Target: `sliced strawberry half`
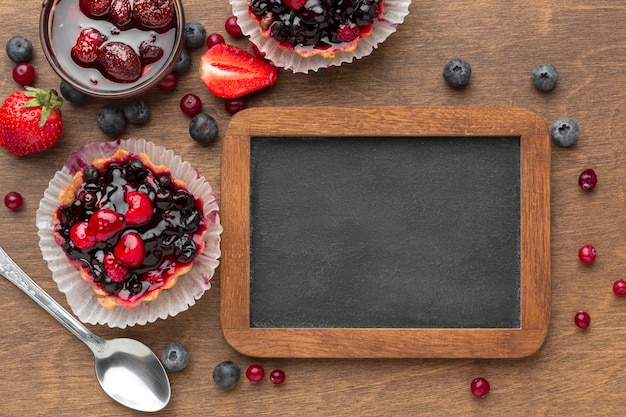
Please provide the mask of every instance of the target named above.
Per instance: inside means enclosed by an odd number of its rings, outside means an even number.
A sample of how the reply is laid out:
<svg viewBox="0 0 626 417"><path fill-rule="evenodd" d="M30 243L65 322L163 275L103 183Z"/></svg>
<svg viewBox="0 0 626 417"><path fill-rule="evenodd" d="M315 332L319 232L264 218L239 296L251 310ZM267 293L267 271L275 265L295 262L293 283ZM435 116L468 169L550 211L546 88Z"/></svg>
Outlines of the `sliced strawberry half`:
<svg viewBox="0 0 626 417"><path fill-rule="evenodd" d="M215 95L222 98L236 98L273 84L277 80L278 73L275 66L235 46L227 44L216 44L202 55L200 72L202 80L208 89Z"/></svg>

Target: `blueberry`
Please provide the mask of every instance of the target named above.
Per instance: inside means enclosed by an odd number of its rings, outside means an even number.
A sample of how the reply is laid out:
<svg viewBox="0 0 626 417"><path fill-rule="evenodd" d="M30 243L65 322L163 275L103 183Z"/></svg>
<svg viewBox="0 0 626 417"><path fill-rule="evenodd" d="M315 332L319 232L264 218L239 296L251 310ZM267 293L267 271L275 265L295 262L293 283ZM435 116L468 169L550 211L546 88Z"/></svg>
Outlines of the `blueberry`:
<svg viewBox="0 0 626 417"><path fill-rule="evenodd" d="M568 147L572 145L577 141L579 134L579 127L577 123L573 119L569 118L561 118L553 123L551 129L551 136L554 142L560 146L564 147Z"/></svg>
<svg viewBox="0 0 626 417"><path fill-rule="evenodd" d="M6 44L6 52L8 56L12 61L17 63L22 62L28 62L32 59L33 51L33 46L31 42L27 39L21 36L17 35L11 38Z"/></svg>
<svg viewBox="0 0 626 417"><path fill-rule="evenodd" d="M100 176L100 173L98 169L94 167L90 167L86 169L85 168L83 175L83 181L88 184L97 182Z"/></svg>
<svg viewBox="0 0 626 417"><path fill-rule="evenodd" d="M187 72L190 68L192 63L191 55L187 49L183 49L179 58L179 59L175 65L174 70L175 72L179 73L183 73Z"/></svg>
<svg viewBox="0 0 626 417"><path fill-rule="evenodd" d="M235 363L231 361L225 361L220 363L214 368L213 375L213 380L219 387L224 388L233 388L239 381L241 372L239 366Z"/></svg>
<svg viewBox="0 0 626 417"><path fill-rule="evenodd" d="M531 80L533 84L538 90L546 92L552 90L555 86L557 82L558 78L558 74L555 67L550 64L541 64L536 66L533 70L531 74Z"/></svg>
<svg viewBox="0 0 626 417"><path fill-rule="evenodd" d="M443 73L444 80L446 81L449 86L456 88L463 86L469 83L471 75L471 68L470 64L466 61L459 58L455 58L451 60L444 66Z"/></svg>
<svg viewBox="0 0 626 417"><path fill-rule="evenodd" d="M150 115L149 108L146 102L142 99L134 99L128 103L124 106L123 111L124 115L129 123L136 124L142 124L147 122Z"/></svg>
<svg viewBox="0 0 626 417"><path fill-rule="evenodd" d="M182 343L178 342L170 342L164 349L161 356L161 360L165 368L172 371L180 371L186 368L190 361L190 357L189 353L187 349Z"/></svg>
<svg viewBox="0 0 626 417"><path fill-rule="evenodd" d="M125 129L126 123L126 119L123 112L115 106L109 105L105 105L100 110L98 115L97 124L101 131L110 135L116 135L120 133Z"/></svg>
<svg viewBox="0 0 626 417"><path fill-rule="evenodd" d="M200 23L196 21L187 21L185 24L185 46L192 49L197 48L205 44L206 36L206 30L204 26Z"/></svg>
<svg viewBox="0 0 626 417"><path fill-rule="evenodd" d="M191 137L196 141L203 144L210 143L216 138L218 129L215 119L211 116L205 113L200 113L191 119L189 126L189 132Z"/></svg>
<svg viewBox="0 0 626 417"><path fill-rule="evenodd" d="M60 91L63 97L68 101L75 104L79 104L85 101L88 97L87 95L77 90L63 80L62 80L60 84Z"/></svg>

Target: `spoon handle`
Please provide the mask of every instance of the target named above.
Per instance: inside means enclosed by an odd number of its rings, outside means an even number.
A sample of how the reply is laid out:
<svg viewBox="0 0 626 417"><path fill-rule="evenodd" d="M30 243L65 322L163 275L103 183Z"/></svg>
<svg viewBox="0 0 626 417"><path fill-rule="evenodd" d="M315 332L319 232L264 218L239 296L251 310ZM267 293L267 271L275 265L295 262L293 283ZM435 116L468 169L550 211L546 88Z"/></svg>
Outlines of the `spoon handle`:
<svg viewBox="0 0 626 417"><path fill-rule="evenodd" d="M0 249L0 274L19 288L62 324L71 332L87 345L95 352L101 349L104 344L104 340L90 331L85 326L66 310L23 271L7 254L1 247Z"/></svg>

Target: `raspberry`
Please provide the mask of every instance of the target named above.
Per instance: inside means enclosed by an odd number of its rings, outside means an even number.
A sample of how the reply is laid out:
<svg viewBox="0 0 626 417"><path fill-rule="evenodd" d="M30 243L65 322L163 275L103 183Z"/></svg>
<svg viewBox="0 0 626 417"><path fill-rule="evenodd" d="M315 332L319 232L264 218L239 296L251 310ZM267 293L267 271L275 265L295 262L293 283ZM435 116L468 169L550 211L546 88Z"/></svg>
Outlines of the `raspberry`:
<svg viewBox="0 0 626 417"><path fill-rule="evenodd" d="M360 33L360 29L354 22L349 24L343 24L339 26L336 37L338 41L345 42L350 42L354 40L359 37Z"/></svg>
<svg viewBox="0 0 626 417"><path fill-rule="evenodd" d="M141 225L149 221L153 213L153 207L150 199L148 195L139 191L130 191L125 196L125 201L129 204L129 208L124 215L125 220L128 225Z"/></svg>
<svg viewBox="0 0 626 417"><path fill-rule="evenodd" d="M128 274L129 272L128 268L120 263L112 253L108 253L104 256L103 263L105 272L112 282L123 282Z"/></svg>

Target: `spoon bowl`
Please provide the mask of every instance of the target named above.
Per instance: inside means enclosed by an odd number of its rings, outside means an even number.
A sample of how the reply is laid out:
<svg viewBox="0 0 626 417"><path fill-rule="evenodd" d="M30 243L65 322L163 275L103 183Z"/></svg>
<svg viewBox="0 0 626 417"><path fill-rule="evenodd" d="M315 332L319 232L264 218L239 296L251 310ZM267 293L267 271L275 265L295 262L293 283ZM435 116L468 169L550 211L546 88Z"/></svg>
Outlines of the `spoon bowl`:
<svg viewBox="0 0 626 417"><path fill-rule="evenodd" d="M133 339L121 338L106 340L94 334L42 289L0 248L0 274L19 288L29 296L90 348L94 354L96 376L104 392L124 406L140 411L153 412L161 410L169 403L171 392L168 376L159 358L145 345Z"/></svg>

